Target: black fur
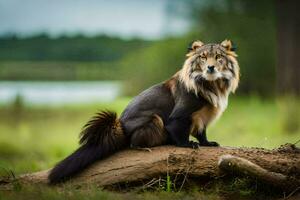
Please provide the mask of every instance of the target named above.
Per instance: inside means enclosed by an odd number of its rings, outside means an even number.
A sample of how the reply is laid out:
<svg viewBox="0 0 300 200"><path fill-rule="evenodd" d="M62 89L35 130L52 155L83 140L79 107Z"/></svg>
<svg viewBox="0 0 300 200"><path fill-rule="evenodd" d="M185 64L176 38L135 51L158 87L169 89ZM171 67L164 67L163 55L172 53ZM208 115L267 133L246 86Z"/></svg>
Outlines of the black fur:
<svg viewBox="0 0 300 200"><path fill-rule="evenodd" d="M203 128L205 129L201 132L198 132L196 137L198 140L201 146L219 146L219 144L217 142L213 141L208 141L207 139L206 132L206 128Z"/></svg>
<svg viewBox="0 0 300 200"><path fill-rule="evenodd" d="M198 98L193 92L188 92L180 82L176 80L176 91L173 95L170 90L163 84L156 85L143 92L134 99L127 107L120 117L125 133L131 137L131 143L133 146L144 147L150 147L168 143L169 144L173 144L184 147L194 147L198 145L189 141L189 130L192 122L191 119L191 114L199 109L208 103L205 99L200 96ZM154 144L153 141L156 141L161 138L156 127L151 124L151 120L154 113L160 116L164 124L164 128L168 138L168 140L163 140Z"/></svg>
<svg viewBox="0 0 300 200"><path fill-rule="evenodd" d="M140 94L135 97L129 104L123 112L120 117L120 121L124 129L125 134L130 137L135 131L148 125L148 123L152 121L154 114L160 116L164 124L168 123L169 116L172 111L175 104L174 98L169 89L163 84L157 84L144 91Z"/></svg>
<svg viewBox="0 0 300 200"><path fill-rule="evenodd" d="M85 125L81 134L80 142L81 146L73 153L56 165L51 171L49 175L49 181L53 184L65 181L72 177L76 174L84 169L94 162L111 154L124 147L127 143L125 138L122 132L121 127L117 127L117 117L116 113L107 111L103 111L98 113Z"/></svg>

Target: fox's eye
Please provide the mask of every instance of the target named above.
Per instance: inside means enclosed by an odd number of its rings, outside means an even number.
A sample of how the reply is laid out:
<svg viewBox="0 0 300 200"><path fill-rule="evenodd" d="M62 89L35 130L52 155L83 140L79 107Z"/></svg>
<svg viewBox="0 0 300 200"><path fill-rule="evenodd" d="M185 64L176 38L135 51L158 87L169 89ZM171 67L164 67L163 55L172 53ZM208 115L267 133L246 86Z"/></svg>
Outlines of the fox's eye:
<svg viewBox="0 0 300 200"><path fill-rule="evenodd" d="M215 59L221 64L223 64L223 59L221 55L216 55Z"/></svg>
<svg viewBox="0 0 300 200"><path fill-rule="evenodd" d="M200 59L202 62L206 61L207 58L203 55L202 56L201 54Z"/></svg>

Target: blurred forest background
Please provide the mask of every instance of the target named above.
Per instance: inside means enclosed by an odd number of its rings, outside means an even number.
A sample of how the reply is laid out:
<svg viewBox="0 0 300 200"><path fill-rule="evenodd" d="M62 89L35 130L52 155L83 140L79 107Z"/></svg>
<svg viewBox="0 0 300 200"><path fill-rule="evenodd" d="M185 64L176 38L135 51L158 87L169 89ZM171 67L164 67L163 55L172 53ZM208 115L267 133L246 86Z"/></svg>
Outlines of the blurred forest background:
<svg viewBox="0 0 300 200"><path fill-rule="evenodd" d="M300 20L296 8L300 3L296 1L264 0L259 1L243 0L171 0L165 0L163 9L165 22L161 34L151 37L135 34L127 36L102 32L91 34L80 31L71 34L63 33L54 36L46 31L24 35L13 31L3 32L0 39L0 83L4 84L3 88L8 88L5 84L18 83L22 85L29 82L32 88L39 84L56 82L60 85L76 82L83 84L93 82L112 81L118 83L120 87L118 95L109 101L61 104L57 105L28 103L20 91L13 99L0 104L0 166L18 173L44 169L51 166L77 148L77 136L81 128L91 115L100 109L108 108L121 113L132 97L153 84L163 81L180 69L184 61L188 44L197 38L205 42L220 42L225 39L231 39L237 46L237 52L241 70L241 81L237 94L230 97L228 109L216 124L208 129L208 138L216 140L225 146L252 146L272 148L287 142L294 143L300 139L300 103L298 97L300 93L300 68L298 60L300 49ZM173 18L178 18L187 25L175 25L175 29L169 26ZM153 25L149 20L143 22L145 27ZM97 18L93 23L103 20L109 21L109 18ZM136 11L136 20L144 12ZM83 91L77 91L78 95L86 95ZM0 101L3 96L0 90ZM139 1L141 5L147 1ZM115 10L110 10L112 16ZM60 87L53 90L58 92ZM147 2L144 8L147 9Z"/></svg>

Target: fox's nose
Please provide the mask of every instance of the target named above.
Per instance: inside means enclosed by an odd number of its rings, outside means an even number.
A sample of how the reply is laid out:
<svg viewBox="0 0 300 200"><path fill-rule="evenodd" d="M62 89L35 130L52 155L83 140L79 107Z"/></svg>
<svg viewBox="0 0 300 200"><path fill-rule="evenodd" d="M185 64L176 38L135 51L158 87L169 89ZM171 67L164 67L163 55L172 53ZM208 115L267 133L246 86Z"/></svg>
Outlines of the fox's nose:
<svg viewBox="0 0 300 200"><path fill-rule="evenodd" d="M208 73L213 73L215 69L215 66L208 66L208 71L207 69Z"/></svg>

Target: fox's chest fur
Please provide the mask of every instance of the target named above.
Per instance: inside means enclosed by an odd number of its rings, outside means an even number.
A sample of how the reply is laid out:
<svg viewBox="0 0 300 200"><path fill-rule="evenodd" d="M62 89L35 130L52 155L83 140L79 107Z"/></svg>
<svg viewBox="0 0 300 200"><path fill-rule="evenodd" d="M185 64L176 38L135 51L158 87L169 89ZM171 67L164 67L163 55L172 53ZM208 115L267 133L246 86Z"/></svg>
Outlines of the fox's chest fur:
<svg viewBox="0 0 300 200"><path fill-rule="evenodd" d="M213 104L208 104L196 111L192 113L192 123L190 133L193 135L197 134L197 132L201 132L210 124L216 121L222 114L226 109L228 104L228 95L225 95L218 98L216 106L212 105Z"/></svg>
<svg viewBox="0 0 300 200"><path fill-rule="evenodd" d="M228 103L228 97L230 92L230 88L228 84L224 84L223 81L219 81L215 84L209 89L202 87L197 87L198 94L196 95L192 92L187 89L186 85L180 83L176 85L176 74L174 79L172 79L167 82L169 88L174 97L179 99L183 99L184 103L183 104L187 105L186 109L182 110L187 110L192 109L191 118L190 134L193 135L197 134L198 132L202 132L210 124L217 120L220 117L227 107Z"/></svg>

